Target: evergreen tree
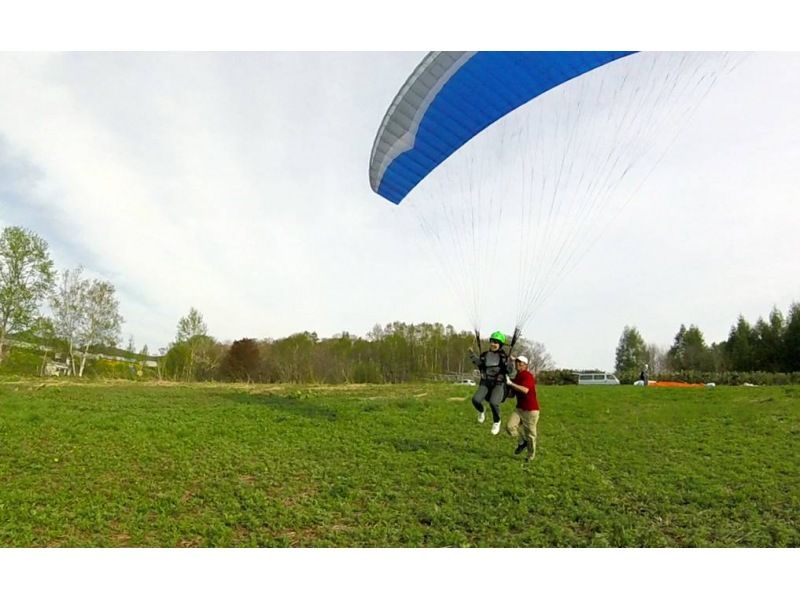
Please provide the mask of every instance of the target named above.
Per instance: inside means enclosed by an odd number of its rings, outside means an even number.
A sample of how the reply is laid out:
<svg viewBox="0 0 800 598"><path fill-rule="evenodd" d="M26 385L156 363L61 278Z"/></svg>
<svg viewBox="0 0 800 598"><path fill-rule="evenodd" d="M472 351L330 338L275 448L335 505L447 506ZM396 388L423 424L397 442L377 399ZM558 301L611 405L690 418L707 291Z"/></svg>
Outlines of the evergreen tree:
<svg viewBox="0 0 800 598"><path fill-rule="evenodd" d="M688 329L682 324L668 353L668 357L671 369L679 371L693 370L700 371L710 371L713 367L713 358L700 330L692 324Z"/></svg>
<svg viewBox="0 0 800 598"><path fill-rule="evenodd" d="M735 326L731 328L728 338L725 344L725 352L730 369L734 371L750 371L753 367L753 358L754 345L756 341L756 335L752 327L740 313L740 315Z"/></svg>
<svg viewBox="0 0 800 598"><path fill-rule="evenodd" d="M793 303L790 307L783 336L783 357L782 362L783 370L787 372L800 372L800 303Z"/></svg>
<svg viewBox="0 0 800 598"><path fill-rule="evenodd" d="M754 328L756 340L754 344L753 361L752 369L773 372L782 370L784 349L783 350L785 324L782 313L774 306L767 322L760 317Z"/></svg>
<svg viewBox="0 0 800 598"><path fill-rule="evenodd" d="M616 349L615 370L619 376L635 374L639 372L648 361L648 353L646 345L638 330L634 327L625 326Z"/></svg>

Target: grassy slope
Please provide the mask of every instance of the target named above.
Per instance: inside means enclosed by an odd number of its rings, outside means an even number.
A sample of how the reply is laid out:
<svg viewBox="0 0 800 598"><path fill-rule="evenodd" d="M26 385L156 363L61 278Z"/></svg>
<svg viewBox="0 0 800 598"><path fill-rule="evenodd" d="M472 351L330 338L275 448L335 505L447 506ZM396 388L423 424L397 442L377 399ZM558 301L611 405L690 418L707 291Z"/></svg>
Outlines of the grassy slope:
<svg viewBox="0 0 800 598"><path fill-rule="evenodd" d="M800 546L800 387L680 389L541 387L540 448L536 463L525 465L512 455L514 442L505 436L491 437L488 424L478 425L466 396L471 390L449 385L354 386L350 387L100 384L43 385L25 381L0 383L0 546Z"/></svg>

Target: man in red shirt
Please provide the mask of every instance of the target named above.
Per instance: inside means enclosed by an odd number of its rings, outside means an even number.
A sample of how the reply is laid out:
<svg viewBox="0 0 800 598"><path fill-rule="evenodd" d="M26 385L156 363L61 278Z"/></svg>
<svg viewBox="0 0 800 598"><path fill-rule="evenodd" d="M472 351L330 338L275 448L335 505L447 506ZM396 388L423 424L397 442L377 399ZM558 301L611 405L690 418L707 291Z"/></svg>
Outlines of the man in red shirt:
<svg viewBox="0 0 800 598"><path fill-rule="evenodd" d="M507 433L520 441L514 452L516 456L527 449L527 456L526 461L532 461L535 455L539 414L539 406L536 393L536 382L535 377L528 369L528 359L524 356L520 356L515 359L517 373L513 380L507 381L517 398L517 407L510 417L507 426Z"/></svg>

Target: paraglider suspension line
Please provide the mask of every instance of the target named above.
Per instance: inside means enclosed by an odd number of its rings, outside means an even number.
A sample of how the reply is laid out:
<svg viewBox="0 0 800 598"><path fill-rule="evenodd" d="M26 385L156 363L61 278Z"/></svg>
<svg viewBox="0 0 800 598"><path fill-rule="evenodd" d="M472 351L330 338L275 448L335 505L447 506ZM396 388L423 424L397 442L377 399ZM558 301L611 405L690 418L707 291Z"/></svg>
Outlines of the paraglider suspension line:
<svg viewBox="0 0 800 598"><path fill-rule="evenodd" d="M521 335L521 331L519 326L515 327L515 328L513 333L511 342L509 346L509 356L511 353L516 343L519 339Z"/></svg>

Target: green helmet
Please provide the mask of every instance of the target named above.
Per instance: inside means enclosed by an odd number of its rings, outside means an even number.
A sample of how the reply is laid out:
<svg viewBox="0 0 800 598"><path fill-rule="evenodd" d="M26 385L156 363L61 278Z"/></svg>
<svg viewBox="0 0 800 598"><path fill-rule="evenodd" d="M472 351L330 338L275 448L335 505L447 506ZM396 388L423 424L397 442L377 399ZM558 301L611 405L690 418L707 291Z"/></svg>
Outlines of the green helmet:
<svg viewBox="0 0 800 598"><path fill-rule="evenodd" d="M502 345L506 343L506 337L502 332L498 331L495 331L490 337L490 341L496 341Z"/></svg>

